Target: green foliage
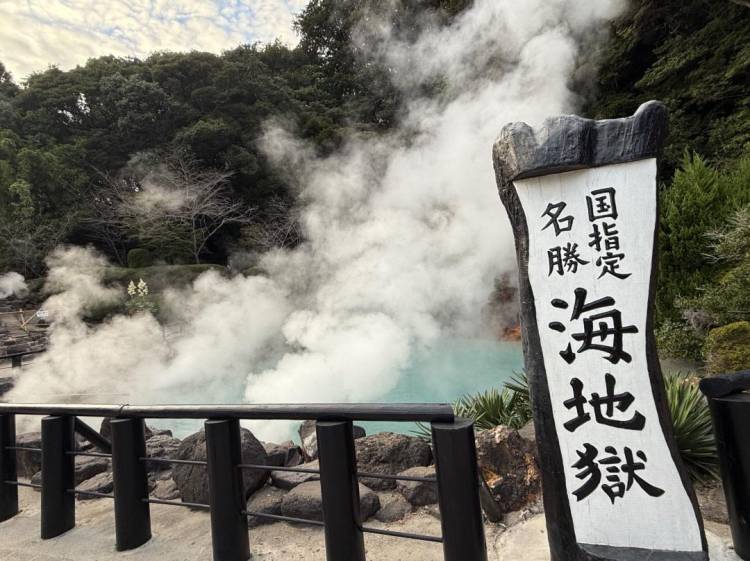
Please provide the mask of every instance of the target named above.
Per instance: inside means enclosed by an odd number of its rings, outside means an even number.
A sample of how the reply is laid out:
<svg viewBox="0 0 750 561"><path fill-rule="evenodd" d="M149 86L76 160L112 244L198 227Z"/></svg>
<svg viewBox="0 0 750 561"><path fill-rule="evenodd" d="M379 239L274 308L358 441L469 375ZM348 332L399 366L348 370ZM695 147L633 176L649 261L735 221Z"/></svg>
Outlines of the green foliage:
<svg viewBox="0 0 750 561"><path fill-rule="evenodd" d="M681 321L665 320L656 330L657 347L661 358L683 358L695 361L701 361L703 357L702 353L705 337L702 332Z"/></svg>
<svg viewBox="0 0 750 561"><path fill-rule="evenodd" d="M137 269L151 266L153 263L153 258L150 252L144 248L134 248L129 251L127 255L127 263L129 268Z"/></svg>
<svg viewBox="0 0 750 561"><path fill-rule="evenodd" d="M676 374L665 376L666 397L673 422L675 438L682 459L692 479L696 481L718 479L718 469L717 454L710 412L706 400L698 388L697 379L689 378Z"/></svg>
<svg viewBox="0 0 750 561"><path fill-rule="evenodd" d="M627 13L612 25L612 38L604 51L603 62L596 84L596 96L588 103L587 112L596 118L611 118L631 114L639 104L651 99L664 100L670 111L670 134L665 148L662 176L665 180L679 164L685 149L695 150L713 161L727 163L736 159L747 149L750 142L750 89L746 88L750 79L750 10L736 3L701 0L686 2L678 0L633 0Z"/></svg>
<svg viewBox="0 0 750 561"><path fill-rule="evenodd" d="M717 273L709 265L709 255L712 249L710 233L725 224L737 209L750 202L750 155L740 159L737 164L722 172L718 171L697 154L686 154L671 183L663 189L661 196L660 267L659 287L657 297L657 310L660 320L679 319L679 311L674 307L676 297L690 298L697 295L700 287L710 281Z"/></svg>
<svg viewBox="0 0 750 561"><path fill-rule="evenodd" d="M709 373L714 374L727 373L750 369L750 321L738 321L709 331L705 345L706 366Z"/></svg>

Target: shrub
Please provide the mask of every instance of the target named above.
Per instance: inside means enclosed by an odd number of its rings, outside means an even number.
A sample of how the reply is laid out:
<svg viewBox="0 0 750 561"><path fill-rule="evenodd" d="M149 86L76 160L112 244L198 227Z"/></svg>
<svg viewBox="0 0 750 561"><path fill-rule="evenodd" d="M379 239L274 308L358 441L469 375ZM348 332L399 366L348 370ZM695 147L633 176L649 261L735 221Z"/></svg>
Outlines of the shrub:
<svg viewBox="0 0 750 561"><path fill-rule="evenodd" d="M129 268L137 269L151 266L153 261L151 254L147 249L141 248L130 249L127 255L127 263Z"/></svg>
<svg viewBox="0 0 750 561"><path fill-rule="evenodd" d="M707 402L698 387L697 378L693 377L687 377L677 374L665 375L665 386L668 405L673 421L675 438L682 460L692 479L699 482L719 478L718 470L717 454L710 413Z"/></svg>
<svg viewBox="0 0 750 561"><path fill-rule="evenodd" d="M668 320L662 323L656 330L657 347L662 358L668 357L673 358L683 358L698 361L702 360L702 352L705 338L701 332L684 323Z"/></svg>
<svg viewBox="0 0 750 561"><path fill-rule="evenodd" d="M713 329L708 334L705 346L706 366L709 373L714 374L729 372L734 372L750 368L750 321L739 321Z"/></svg>

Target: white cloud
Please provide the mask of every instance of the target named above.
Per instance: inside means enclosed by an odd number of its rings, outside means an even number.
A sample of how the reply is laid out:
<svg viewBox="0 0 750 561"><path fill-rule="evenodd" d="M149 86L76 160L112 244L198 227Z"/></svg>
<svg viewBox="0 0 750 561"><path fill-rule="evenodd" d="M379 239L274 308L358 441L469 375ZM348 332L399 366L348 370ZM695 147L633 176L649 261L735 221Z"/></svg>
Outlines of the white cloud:
<svg viewBox="0 0 750 561"><path fill-rule="evenodd" d="M0 0L0 59L12 73L17 82L53 64L67 70L85 62L89 58L110 54L143 58L155 51L171 50L176 51L204 50L217 53L244 43L272 41L277 38L290 45L295 45L298 39L293 29L294 17L306 6L307 0L7 0Z"/></svg>

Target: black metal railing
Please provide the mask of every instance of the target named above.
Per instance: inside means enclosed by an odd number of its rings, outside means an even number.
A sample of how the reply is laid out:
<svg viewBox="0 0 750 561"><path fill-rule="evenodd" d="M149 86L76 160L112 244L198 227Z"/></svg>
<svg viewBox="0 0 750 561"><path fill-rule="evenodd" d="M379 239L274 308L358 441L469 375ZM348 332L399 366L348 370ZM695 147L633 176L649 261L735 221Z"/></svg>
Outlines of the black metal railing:
<svg viewBox="0 0 750 561"><path fill-rule="evenodd" d="M0 367L0 370L22 368L24 363L24 357L37 355L44 353L46 349L38 349L14 352L4 354L0 356L0 361L10 361L10 366Z"/></svg>
<svg viewBox="0 0 750 561"><path fill-rule="evenodd" d="M246 561L250 556L247 516L324 527L327 561L365 561L364 533L442 543L445 561L486 561L487 556L479 497L478 478L473 422L455 417L449 404L350 404L169 406L0 404L0 523L18 514L18 486L41 488L41 538L51 539L75 527L75 495L111 498L114 502L116 547L118 551L133 550L151 539L150 503L209 510L214 561ZM353 421L430 422L436 467L436 478L358 472L353 432ZM359 478L417 481L436 484L441 518L441 536L435 536L393 531L364 525L360 515ZM316 420L320 470L242 463L240 419L280 420ZM245 470L283 471L319 474L321 488L323 521L248 511L242 476ZM146 457L145 426L146 418L205 419L206 461ZM156 499L149 496L147 463L189 464L207 467L209 504ZM75 489L74 462L76 454L111 458L114 486L111 495ZM16 446L15 419L17 415L43 415L41 449ZM21 453L42 453L41 486L17 481L17 457ZM111 418L111 442L78 418L87 416ZM75 450L75 431L90 440L101 452Z"/></svg>

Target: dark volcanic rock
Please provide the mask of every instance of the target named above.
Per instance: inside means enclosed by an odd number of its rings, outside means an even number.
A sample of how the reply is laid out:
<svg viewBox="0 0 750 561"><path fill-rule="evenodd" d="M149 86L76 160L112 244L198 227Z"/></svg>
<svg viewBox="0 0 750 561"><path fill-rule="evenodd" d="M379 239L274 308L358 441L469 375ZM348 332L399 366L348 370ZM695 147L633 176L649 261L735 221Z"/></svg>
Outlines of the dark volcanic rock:
<svg viewBox="0 0 750 561"><path fill-rule="evenodd" d="M111 472L102 472L89 479L86 480L77 485L77 489L81 491L94 492L98 493L109 494L113 492L113 477ZM96 499L100 497L85 495L77 495L78 500L82 501Z"/></svg>
<svg viewBox="0 0 750 561"><path fill-rule="evenodd" d="M501 426L478 433L476 437L477 457L481 474L497 508L484 508L489 516L496 516L498 512L506 513L522 509L535 502L541 494L541 476L536 457L536 445L524 438L515 430Z"/></svg>
<svg viewBox="0 0 750 561"><path fill-rule="evenodd" d="M153 488L150 492L150 495L155 498L162 500L177 500L180 496L179 490L175 482L171 477L167 479L161 479L154 482Z"/></svg>
<svg viewBox="0 0 750 561"><path fill-rule="evenodd" d="M167 458L176 459L180 446L181 442L178 438L174 438L169 434L163 433L154 435L146 441L146 453L149 458ZM159 471L172 469L172 465L160 462L146 462L147 469L154 471Z"/></svg>
<svg viewBox="0 0 750 561"><path fill-rule="evenodd" d="M402 495L394 495L391 499L387 501L383 507L375 514L375 518L380 521L385 523L398 521L402 519L412 511L412 506Z"/></svg>
<svg viewBox="0 0 750 561"><path fill-rule="evenodd" d="M247 503L247 511L273 515L280 515L282 501L287 492L281 489L270 486L266 486L259 490L251 496ZM248 527L255 527L272 522L273 520L248 515Z"/></svg>
<svg viewBox="0 0 750 561"><path fill-rule="evenodd" d="M17 473L19 477L30 478L41 469L41 453L32 451L16 451L17 465ZM41 432L31 432L16 435L16 446L34 448L41 448Z"/></svg>
<svg viewBox="0 0 750 561"><path fill-rule="evenodd" d="M177 464L173 469L173 476L184 502L208 504L208 476L206 466ZM182 441L176 455L176 459L206 461L206 450L205 431L202 430L189 436ZM242 428L241 432L242 462L246 464L266 464L267 454L262 445L249 430ZM264 470L242 470L244 480L245 494L249 495L264 485L268 477L268 472Z"/></svg>
<svg viewBox="0 0 750 561"><path fill-rule="evenodd" d="M358 471L364 472L395 475L409 468L429 465L432 457L430 446L424 441L418 438L394 433L385 432L360 438L355 441ZM362 478L361 482L373 489L379 490L392 489L397 483L393 480L389 480L369 478Z"/></svg>
<svg viewBox="0 0 750 561"><path fill-rule="evenodd" d="M75 474L74 476L76 485L106 471L111 470L111 461L107 458L83 456L75 456Z"/></svg>
<svg viewBox="0 0 750 561"><path fill-rule="evenodd" d="M320 480L319 474L292 472L280 471L276 470L271 472L272 485L281 489L290 490L299 485L306 482ZM317 460L296 466L296 467L308 469L319 470L319 462Z"/></svg>
<svg viewBox="0 0 750 561"><path fill-rule="evenodd" d="M412 506L423 506L437 502L437 486L436 482L425 482L419 481L399 480L397 483L397 490ZM409 468L398 474L402 476L426 478L435 478L436 472L434 466Z"/></svg>
<svg viewBox="0 0 750 561"><path fill-rule="evenodd" d="M316 481L311 481L299 485L283 497L281 505L281 512L284 516L323 521L322 501L320 483ZM359 487L360 499L360 511L362 520L366 520L375 514L380 508L378 495L360 483Z"/></svg>
<svg viewBox="0 0 750 561"><path fill-rule="evenodd" d="M301 448L290 441L281 444L269 443L262 443L268 455L268 465L288 467L294 467L304 462L304 454Z"/></svg>

